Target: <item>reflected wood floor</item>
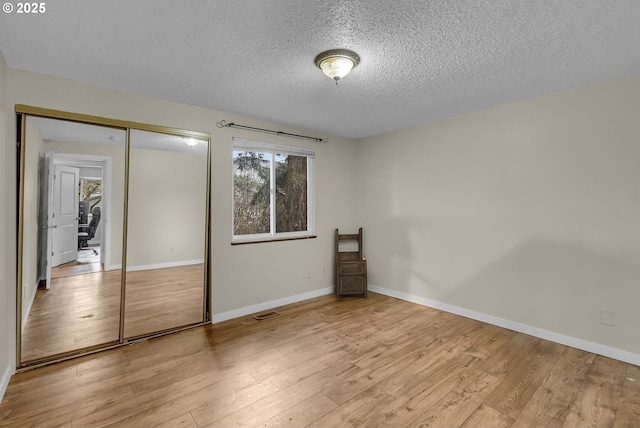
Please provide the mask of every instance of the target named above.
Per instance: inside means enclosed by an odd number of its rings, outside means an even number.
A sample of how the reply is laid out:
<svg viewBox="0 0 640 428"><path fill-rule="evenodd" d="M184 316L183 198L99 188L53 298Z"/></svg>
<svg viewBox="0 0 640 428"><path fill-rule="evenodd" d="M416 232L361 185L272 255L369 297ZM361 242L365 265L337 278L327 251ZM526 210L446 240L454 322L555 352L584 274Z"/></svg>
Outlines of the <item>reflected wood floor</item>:
<svg viewBox="0 0 640 428"><path fill-rule="evenodd" d="M103 271L103 266L101 262L93 263L87 263L72 262L56 267L52 269L52 279L60 278L91 273L95 273Z"/></svg>
<svg viewBox="0 0 640 428"><path fill-rule="evenodd" d="M50 290L38 289L22 337L22 361L28 361L92 346L118 341L119 332L121 280L120 269L112 271L70 276L52 279ZM203 286L204 264L191 265L127 273L127 283L125 317L125 337L130 337L203 321Z"/></svg>
<svg viewBox="0 0 640 428"><path fill-rule="evenodd" d="M57 266L53 267L51 273L51 278L58 278L82 274L101 272L103 269L99 254L100 248L99 246L85 249L79 251L77 260Z"/></svg>
<svg viewBox="0 0 640 428"><path fill-rule="evenodd" d="M278 308L279 316L260 321L246 317L197 328L20 374L13 377L0 408L0 426L67 427L353 427L640 427L640 371L639 367L472 320L370 292L369 298L336 300L330 295Z"/></svg>

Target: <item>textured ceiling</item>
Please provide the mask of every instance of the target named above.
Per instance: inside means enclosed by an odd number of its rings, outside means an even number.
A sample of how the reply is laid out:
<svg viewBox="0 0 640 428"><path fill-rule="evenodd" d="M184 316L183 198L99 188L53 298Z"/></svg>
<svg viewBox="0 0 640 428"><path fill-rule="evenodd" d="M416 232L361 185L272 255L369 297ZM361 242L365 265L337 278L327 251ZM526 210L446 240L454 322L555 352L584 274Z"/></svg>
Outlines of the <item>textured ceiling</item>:
<svg viewBox="0 0 640 428"><path fill-rule="evenodd" d="M484 108L640 73L640 0L441 0L435 1L379 0L331 1L269 0L186 1L164 0L57 0L46 2L46 12L38 15L0 14L0 49L10 67L44 73L117 89L270 120L352 138L360 138ZM349 48L360 54L361 64L337 86L312 63L317 53L332 48Z"/></svg>

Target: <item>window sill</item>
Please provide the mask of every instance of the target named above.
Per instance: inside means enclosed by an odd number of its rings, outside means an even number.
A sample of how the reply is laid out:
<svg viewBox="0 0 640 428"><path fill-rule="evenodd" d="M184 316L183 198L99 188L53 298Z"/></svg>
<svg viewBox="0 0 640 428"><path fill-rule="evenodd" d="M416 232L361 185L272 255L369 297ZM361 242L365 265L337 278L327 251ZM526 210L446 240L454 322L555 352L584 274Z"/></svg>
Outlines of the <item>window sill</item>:
<svg viewBox="0 0 640 428"><path fill-rule="evenodd" d="M317 238L317 235L306 235L304 236L289 237L279 238L264 239L246 240L240 240L232 241L230 245L239 245L252 244L261 243L280 242L285 241L300 240L313 239Z"/></svg>

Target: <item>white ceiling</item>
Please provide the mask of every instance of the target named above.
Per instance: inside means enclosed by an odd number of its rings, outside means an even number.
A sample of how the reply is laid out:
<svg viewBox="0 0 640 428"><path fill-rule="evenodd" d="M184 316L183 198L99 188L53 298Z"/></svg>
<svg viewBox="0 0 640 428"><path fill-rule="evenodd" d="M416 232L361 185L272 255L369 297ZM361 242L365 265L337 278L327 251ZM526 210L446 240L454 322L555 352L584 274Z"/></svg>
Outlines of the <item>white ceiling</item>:
<svg viewBox="0 0 640 428"><path fill-rule="evenodd" d="M36 15L0 14L0 48L9 66L175 101L261 118L352 138L360 138L484 108L640 73L640 0L451 0L425 1L391 0L315 1L286 0L186 1L164 0L57 0L46 2L46 13ZM314 66L314 57L321 51L333 48L349 48L360 54L361 64L337 86Z"/></svg>

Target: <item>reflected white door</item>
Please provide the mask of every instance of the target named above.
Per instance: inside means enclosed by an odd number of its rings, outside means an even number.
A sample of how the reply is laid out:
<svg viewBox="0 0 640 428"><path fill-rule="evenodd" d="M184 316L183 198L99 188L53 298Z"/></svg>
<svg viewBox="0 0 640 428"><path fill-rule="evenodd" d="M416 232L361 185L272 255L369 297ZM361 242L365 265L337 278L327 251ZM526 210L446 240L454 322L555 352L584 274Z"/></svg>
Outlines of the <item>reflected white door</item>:
<svg viewBox="0 0 640 428"><path fill-rule="evenodd" d="M52 267L53 267L76 260L78 255L78 195L79 169L61 165L55 165L54 169L53 192L53 248Z"/></svg>
<svg viewBox="0 0 640 428"><path fill-rule="evenodd" d="M52 153L46 153L45 158L45 176L43 180L43 212L44 218L43 225L44 229L43 240L44 238L43 247L44 255L43 259L46 260L45 273L46 271L46 289L50 289L51 285L53 230L53 183L54 172L53 169L53 157Z"/></svg>

